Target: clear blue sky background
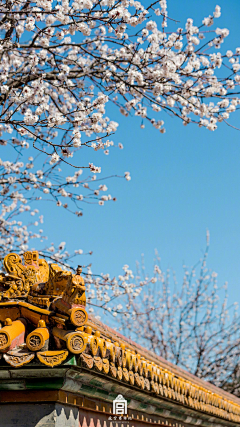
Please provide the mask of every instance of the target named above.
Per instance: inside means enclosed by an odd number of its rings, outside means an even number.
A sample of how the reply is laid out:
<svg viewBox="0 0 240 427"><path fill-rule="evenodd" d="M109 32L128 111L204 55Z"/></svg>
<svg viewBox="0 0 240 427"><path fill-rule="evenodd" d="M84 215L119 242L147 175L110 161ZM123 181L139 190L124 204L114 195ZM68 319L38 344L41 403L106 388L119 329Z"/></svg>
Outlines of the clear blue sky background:
<svg viewBox="0 0 240 427"><path fill-rule="evenodd" d="M114 140L123 143L125 150L111 149L109 157L99 152L88 160L102 165L102 175L106 176L115 173L122 174L129 170L133 179L129 182L122 180L110 180L107 184L112 195L117 197L117 203L106 203L104 207L98 206L85 206L83 218L76 218L51 204L44 207L44 232L49 235L49 243L54 242L66 241L70 251L81 247L84 251L93 250L94 254L78 261L83 263L92 262L94 272L108 272L112 275L121 274L121 268L126 262L134 271L136 262L144 252L147 271L152 272L154 249L158 249L162 262L162 269L172 268L176 271L178 282L181 282L183 262L191 267L202 255L205 248L206 228L210 230L211 241L208 266L218 273L219 284L229 281L229 295L231 301L240 300L240 133L223 124L214 132L199 128L195 125L183 126L181 122L164 114L167 132L163 135L149 125L143 130L140 129L140 121L137 117L125 118L115 111L112 117L121 124ZM222 16L217 21L217 26L230 29L230 34L223 46L223 50L234 49L240 46L240 1L236 0L183 0L179 1L168 0L168 8L169 16L180 21L176 26L184 26L187 18L192 17L196 25L200 24L203 18L212 13L217 3L222 7ZM231 123L240 126L240 114L236 113L232 116Z"/></svg>

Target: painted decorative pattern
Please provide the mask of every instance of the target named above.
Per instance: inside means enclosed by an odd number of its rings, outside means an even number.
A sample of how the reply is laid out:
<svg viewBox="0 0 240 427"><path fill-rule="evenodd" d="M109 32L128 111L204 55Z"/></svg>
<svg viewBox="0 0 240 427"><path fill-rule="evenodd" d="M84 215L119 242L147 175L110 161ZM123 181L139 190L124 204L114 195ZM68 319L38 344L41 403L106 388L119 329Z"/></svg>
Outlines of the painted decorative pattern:
<svg viewBox="0 0 240 427"><path fill-rule="evenodd" d="M56 366L60 364L66 359L68 355L68 351L47 351L45 352L38 352L37 355L38 359L44 364L51 367Z"/></svg>
<svg viewBox="0 0 240 427"><path fill-rule="evenodd" d="M17 353L11 352L11 354L4 354L3 356L6 362L10 365L14 367L20 367L30 362L34 357L35 356L34 353Z"/></svg>

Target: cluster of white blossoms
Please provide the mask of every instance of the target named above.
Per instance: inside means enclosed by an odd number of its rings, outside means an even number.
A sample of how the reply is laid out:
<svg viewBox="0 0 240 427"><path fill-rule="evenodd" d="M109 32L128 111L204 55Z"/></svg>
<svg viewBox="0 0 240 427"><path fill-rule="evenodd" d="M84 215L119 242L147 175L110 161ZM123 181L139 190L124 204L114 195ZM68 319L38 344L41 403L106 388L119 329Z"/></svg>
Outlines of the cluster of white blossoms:
<svg viewBox="0 0 240 427"><path fill-rule="evenodd" d="M35 157L28 157L27 162L23 163L22 158L26 158L26 148L28 148L28 142L12 137L9 143L19 150L15 161L4 160L0 159L0 198L1 202L0 217L0 258L4 257L6 253L16 250L24 251L29 249L30 240L35 239L39 239L34 244L40 247L45 238L43 234L43 230L39 228L43 222L43 215L40 214L38 209L32 207L33 203L39 205L39 201L48 200L59 207L61 206L79 217L83 215L82 202L93 204L103 204L107 201L116 201L116 198L108 194L108 187L104 184L100 184L101 179L97 179L96 175L89 174L83 178L83 169L77 168L73 175L65 176L57 163L49 165L48 163L44 164ZM53 251L46 247L43 254L56 261L61 260L66 264L68 260L69 256L68 252L59 254L59 251ZM8 140L0 140L0 145L5 145ZM29 222L25 224L27 212L29 215ZM69 168L72 173L72 168Z"/></svg>
<svg viewBox="0 0 240 427"><path fill-rule="evenodd" d="M17 0L13 2L0 0L0 30L2 34L0 45L1 56L0 95L1 112L0 121L4 129L15 131L40 150L44 148L52 163L61 158L72 157L75 151L88 146L94 149L104 148L107 155L104 137L115 132L118 124L106 115L109 103L113 103L127 117L131 112L152 123L161 133L165 133L164 121L157 118L164 110L180 118L186 126L190 121L214 131L219 122L226 121L239 105L238 89L240 81L239 68L240 48L222 53L222 44L230 32L224 28L211 28L222 13L218 5L213 14L203 19L198 27L189 17L184 27L180 27L173 31L165 31L168 25L167 0L143 3L132 0L93 0L89 1L77 0L39 0L35 1ZM217 69L224 66L225 76L218 77ZM57 131L53 137L53 129Z"/></svg>
<svg viewBox="0 0 240 427"><path fill-rule="evenodd" d="M37 227L43 222L43 218L39 214L39 210L31 208L28 202L31 202L31 198L26 197L22 192L24 185L27 190L29 178L27 178L28 172L23 170L24 164L19 161L14 162L6 161L2 161L0 158L0 183L1 187L0 194L1 200L0 223L0 253L1 259L8 252L17 248L18 250L23 251L28 248L29 240L37 238L42 241L44 238L42 229L40 229L36 232L31 229ZM28 212L32 218L27 225L24 225L22 215L27 212ZM37 219L33 218L37 215ZM22 181L20 185L18 184Z"/></svg>
<svg viewBox="0 0 240 427"><path fill-rule="evenodd" d="M29 200L41 199L42 195L49 195L58 205L71 210L69 200L75 203L95 200L101 205L110 200L116 200L110 195L101 195L99 189L93 186L93 181L100 181L95 175L101 173L101 165L95 163L96 155L92 152L102 150L107 155L115 144L110 137L118 129L118 124L114 119L114 112L118 109L124 116L135 115L141 117L141 128L147 119L161 133L165 132L164 122L161 116L164 111L179 117L185 126L191 122L215 131L219 122L227 121L231 113L237 110L240 100L238 96L240 80L239 47L232 51L223 52L223 42L229 33L228 29L214 27L215 20L221 16L220 6L216 6L212 14L199 22L199 27L189 18L184 26L168 31L174 25L168 17L166 0L143 2L131 0L50 0L0 0L0 129L1 145L12 145L16 149L24 150L29 147L31 156L35 149L41 152L43 165L49 168L46 180L34 161L26 161L25 170L11 171L7 177L3 171L1 186L4 206L9 206L16 201L15 193L24 198L27 191ZM62 163L76 166L78 172L67 178L58 170L58 180L53 181L52 176ZM83 150L88 156L85 164L80 165L78 151ZM80 177L81 172L88 169L93 176ZM75 187L82 187L85 193L79 194ZM125 172L125 180L130 181L130 172ZM219 67L226 73L218 77ZM80 208L74 212L79 216L83 214ZM121 150L124 146L119 142L118 146ZM16 179L17 183L6 181ZM7 134L14 135L11 139Z"/></svg>

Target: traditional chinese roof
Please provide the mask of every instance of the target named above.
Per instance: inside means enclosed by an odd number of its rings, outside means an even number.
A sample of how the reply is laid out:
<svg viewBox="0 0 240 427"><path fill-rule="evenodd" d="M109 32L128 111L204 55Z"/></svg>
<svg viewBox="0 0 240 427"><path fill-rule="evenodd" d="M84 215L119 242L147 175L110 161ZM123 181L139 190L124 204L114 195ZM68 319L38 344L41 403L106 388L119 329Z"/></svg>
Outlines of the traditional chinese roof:
<svg viewBox="0 0 240 427"><path fill-rule="evenodd" d="M8 372L16 370L15 379L24 375L26 381L33 370L35 376L46 371L57 372L56 369L62 368L65 376L64 390L68 390L68 383L76 391L77 387L73 381L79 381L85 385L85 396L89 387L92 393L101 394L99 390L105 390L104 400L108 401L113 390L125 396L134 397L134 407L148 405L148 412L158 412L162 408L171 412L172 408L181 420L181 413L188 414L188 418L196 421L201 419L202 425L230 426L240 424L240 399L190 374L130 340L87 314L84 280L81 276L81 268L78 268L76 274L64 270L56 264L48 265L45 260L39 259L37 251L24 253L24 263L19 255L11 253L4 258L4 266L7 273L0 276L0 321L2 325L0 332L0 391L3 372L9 366Z"/></svg>

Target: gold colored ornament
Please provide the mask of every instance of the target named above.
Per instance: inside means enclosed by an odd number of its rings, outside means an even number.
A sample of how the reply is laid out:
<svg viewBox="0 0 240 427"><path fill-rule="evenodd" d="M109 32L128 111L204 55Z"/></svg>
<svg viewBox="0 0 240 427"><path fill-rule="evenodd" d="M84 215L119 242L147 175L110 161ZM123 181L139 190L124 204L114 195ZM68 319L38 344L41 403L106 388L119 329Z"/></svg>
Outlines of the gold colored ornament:
<svg viewBox="0 0 240 427"><path fill-rule="evenodd" d="M144 388L149 391L150 391L151 386L150 388L150 382L146 377L144 380Z"/></svg>
<svg viewBox="0 0 240 427"><path fill-rule="evenodd" d="M103 362L101 357L99 357L95 356L93 360L94 360L94 366L97 371L101 372L103 368Z"/></svg>
<svg viewBox="0 0 240 427"><path fill-rule="evenodd" d="M118 380L122 380L123 373L122 372L122 368L119 366L117 369L117 378Z"/></svg>
<svg viewBox="0 0 240 427"><path fill-rule="evenodd" d="M70 271L66 271L56 264L51 264L50 267L49 274L49 278L48 282L45 287L45 293L46 295L55 296L62 296L65 290L66 286L68 286L71 281L72 277L72 273Z"/></svg>
<svg viewBox="0 0 240 427"><path fill-rule="evenodd" d="M141 382L140 377L138 373L136 373L134 374L135 380L135 382L138 387L141 387Z"/></svg>
<svg viewBox="0 0 240 427"><path fill-rule="evenodd" d="M66 345L68 349L71 353L78 354L82 353L86 349L88 337L84 332L78 331L71 331L65 330L55 327L54 327L52 331L53 335L58 338L66 342Z"/></svg>
<svg viewBox="0 0 240 427"><path fill-rule="evenodd" d="M115 363L116 357L116 348L114 344L112 343L110 339L106 339L105 343L106 343L107 352L109 353L109 357L111 362Z"/></svg>
<svg viewBox="0 0 240 427"><path fill-rule="evenodd" d="M125 344L123 343L120 344L121 349L121 353L122 365L120 365L124 368L126 368L127 361L126 356Z"/></svg>
<svg viewBox="0 0 240 427"><path fill-rule="evenodd" d="M6 352L24 343L25 333L26 323L25 319L21 319L11 322L13 321L9 318L8 317L5 321L5 326L1 329L0 330L0 351L2 352Z"/></svg>
<svg viewBox="0 0 240 427"><path fill-rule="evenodd" d="M4 357L4 358L7 363L13 367L17 368L29 363L35 356L35 354L33 353L25 352L24 350L20 349L18 350L16 350L10 351L2 356Z"/></svg>
<svg viewBox="0 0 240 427"><path fill-rule="evenodd" d="M87 322L88 318L88 315L86 311L83 307L76 307L74 308L73 308L69 311L70 315L70 320L72 324L78 327L84 326Z"/></svg>
<svg viewBox="0 0 240 427"><path fill-rule="evenodd" d="M159 393L162 395L160 396L164 396L164 392L163 387L160 383L159 388Z"/></svg>
<svg viewBox="0 0 240 427"><path fill-rule="evenodd" d="M104 339L100 338L100 332L98 331L96 331L95 334L96 339L99 352L101 357L103 358L107 357L106 356L107 349L106 342Z"/></svg>
<svg viewBox="0 0 240 427"><path fill-rule="evenodd" d="M133 358L134 356L132 352L128 349L126 351L126 366L128 370L132 371L133 367Z"/></svg>
<svg viewBox="0 0 240 427"><path fill-rule="evenodd" d="M135 358L133 360L133 367L136 374L139 370L140 365L141 361L140 362L141 357L140 354L136 354Z"/></svg>
<svg viewBox="0 0 240 427"><path fill-rule="evenodd" d="M112 377L115 378L117 377L117 369L114 363L112 362L111 361L109 368L110 368L109 372Z"/></svg>
<svg viewBox="0 0 240 427"><path fill-rule="evenodd" d="M103 366L103 370L105 374L108 374L109 372L110 367L109 364L109 360L105 358L102 359Z"/></svg>
<svg viewBox="0 0 240 427"><path fill-rule="evenodd" d="M83 363L83 365L89 369L93 368L93 357L90 355L85 353L81 353L80 356L81 359Z"/></svg>
<svg viewBox="0 0 240 427"><path fill-rule="evenodd" d="M160 393L159 386L157 382L155 382L155 393L158 394Z"/></svg>
<svg viewBox="0 0 240 427"><path fill-rule="evenodd" d="M25 297L27 296L31 288L39 283L43 283L48 281L49 272L49 268L47 262L43 259L39 259L38 251L28 251L23 254L24 264L22 262L22 258L18 254L12 253L8 254L4 259L3 263L8 275L1 275L0 282L3 285L1 286L9 288L5 291L1 292L1 298L5 299Z"/></svg>
<svg viewBox="0 0 240 427"><path fill-rule="evenodd" d="M139 377L140 381L140 386L143 391L145 388L145 381L144 377L141 376Z"/></svg>
<svg viewBox="0 0 240 427"><path fill-rule="evenodd" d="M129 371L129 381L131 385L134 385L135 383L135 377L133 371Z"/></svg>
<svg viewBox="0 0 240 427"><path fill-rule="evenodd" d="M125 382L129 382L129 374L127 369L125 368L123 368L122 371L123 375L123 379Z"/></svg>
<svg viewBox="0 0 240 427"><path fill-rule="evenodd" d="M48 366L53 367L58 365L65 361L68 355L68 351L64 350L60 351L51 351L39 352L38 351L37 356L40 362Z"/></svg>
<svg viewBox="0 0 240 427"><path fill-rule="evenodd" d="M115 342L114 344L115 346L116 357L117 365L120 367L122 367L122 350L119 345L119 344Z"/></svg>
<svg viewBox="0 0 240 427"><path fill-rule="evenodd" d="M46 326L46 324L44 320L40 320L38 323L38 328L37 328L28 335L26 339L26 344L29 349L29 350L34 351L44 350L48 350L49 336L49 332Z"/></svg>

